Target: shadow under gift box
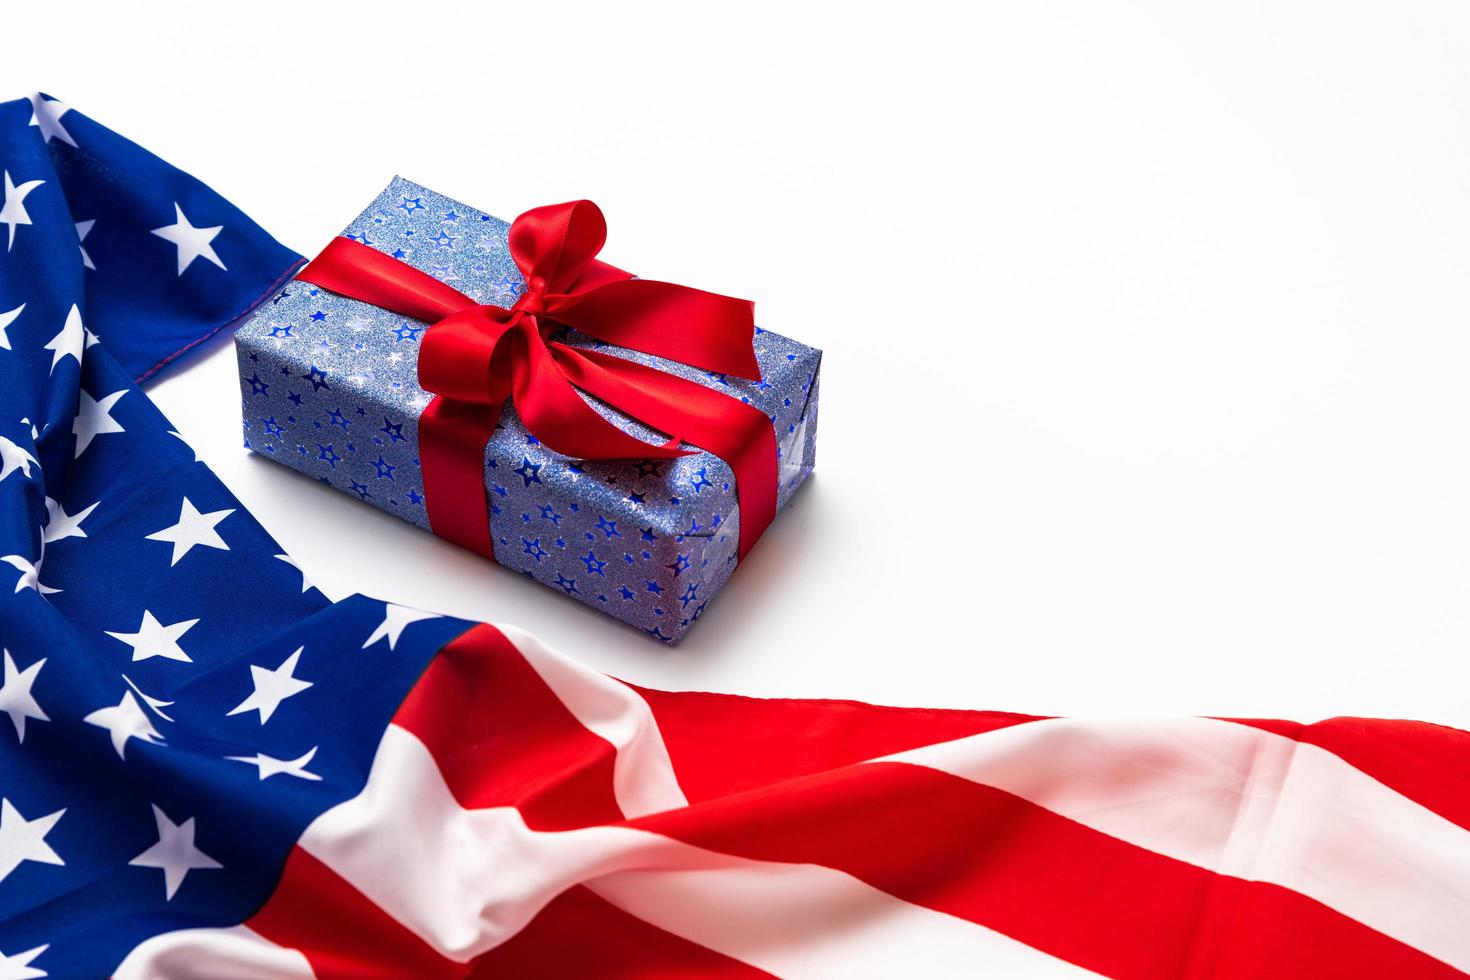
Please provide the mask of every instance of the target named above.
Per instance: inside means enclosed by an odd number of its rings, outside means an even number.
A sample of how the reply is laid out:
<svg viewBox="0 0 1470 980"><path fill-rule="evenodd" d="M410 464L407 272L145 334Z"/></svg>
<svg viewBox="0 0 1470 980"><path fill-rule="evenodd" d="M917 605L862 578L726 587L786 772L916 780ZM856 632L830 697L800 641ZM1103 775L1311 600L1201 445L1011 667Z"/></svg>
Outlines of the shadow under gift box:
<svg viewBox="0 0 1470 980"><path fill-rule="evenodd" d="M495 560L668 642L677 643L733 571L737 561L739 513L734 476L725 461L704 452L673 460L579 461L551 451L529 434L509 403L485 452L485 480ZM432 397L417 384L418 348L428 324L294 280L236 332L246 446L428 530L419 457L418 419ZM508 223L397 176L343 234L406 262L480 302L510 308L525 287L507 245ZM821 351L757 327L753 345L763 377L759 382L716 374L593 340L570 330L557 338L572 346L595 348L692 380L756 406L772 419L778 446L778 506L783 506L814 466ZM667 438L588 396L589 404L619 427L653 444Z"/></svg>

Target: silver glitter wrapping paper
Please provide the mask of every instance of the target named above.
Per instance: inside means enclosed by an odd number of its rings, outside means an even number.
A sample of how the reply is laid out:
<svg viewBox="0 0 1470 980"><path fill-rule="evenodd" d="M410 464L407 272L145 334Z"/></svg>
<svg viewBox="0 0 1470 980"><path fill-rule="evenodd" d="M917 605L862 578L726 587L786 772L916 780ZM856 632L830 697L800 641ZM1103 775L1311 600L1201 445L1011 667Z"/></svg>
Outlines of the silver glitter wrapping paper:
<svg viewBox="0 0 1470 980"><path fill-rule="evenodd" d="M736 563L739 516L732 473L725 461L703 452L675 460L579 461L551 452L530 435L508 404L484 457L492 539L497 562L604 611L669 644L679 641L730 575ZM418 345L428 325L294 280L236 332L239 361L246 447L427 529L418 446L418 418L431 398L417 383ZM427 272L480 302L510 307L524 287L507 248L508 223L397 176L343 233ZM758 328L754 345L764 378L758 383L711 373L568 333L560 338L573 345L599 348L694 380L760 407L773 421L779 444L779 504L783 506L813 468L821 351ZM590 398L604 417L651 442L663 437Z"/></svg>

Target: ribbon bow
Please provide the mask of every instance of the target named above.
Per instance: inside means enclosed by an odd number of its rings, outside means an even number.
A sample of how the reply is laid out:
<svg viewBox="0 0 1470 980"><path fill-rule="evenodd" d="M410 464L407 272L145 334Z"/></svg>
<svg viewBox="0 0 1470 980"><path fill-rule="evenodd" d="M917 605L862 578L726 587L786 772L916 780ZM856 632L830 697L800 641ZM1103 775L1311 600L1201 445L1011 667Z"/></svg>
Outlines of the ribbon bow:
<svg viewBox="0 0 1470 980"><path fill-rule="evenodd" d="M759 380L753 346L753 303L674 284L640 279L596 259L606 239L606 221L596 204L584 200L531 209L512 222L509 248L527 289L510 309L479 303L431 276L357 241L337 237L296 277L328 290L432 324L421 342L418 369L420 386L436 395L419 419L420 451L429 524L436 534L493 559L482 458L506 399L512 400L527 430L551 450L576 459L671 458L689 454L679 444L690 443L725 460L735 473L740 512L739 557L743 558L775 514L777 481L776 442L770 419L757 408L692 381L606 353L575 348L552 339L564 326L612 344L715 372ZM652 445L619 429L586 403L578 389L670 437L667 442Z"/></svg>

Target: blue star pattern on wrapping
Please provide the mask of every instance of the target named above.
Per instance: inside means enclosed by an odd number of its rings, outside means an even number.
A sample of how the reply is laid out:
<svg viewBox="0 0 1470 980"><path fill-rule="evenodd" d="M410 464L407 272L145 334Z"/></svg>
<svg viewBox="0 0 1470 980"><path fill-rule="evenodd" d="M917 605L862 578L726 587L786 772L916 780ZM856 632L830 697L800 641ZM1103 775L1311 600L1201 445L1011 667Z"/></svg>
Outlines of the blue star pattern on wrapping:
<svg viewBox="0 0 1470 980"><path fill-rule="evenodd" d="M506 407L486 456L486 484L496 561L667 640L680 639L735 567L739 520L734 476L726 463L705 453L669 460L582 461L558 455L525 430L513 406ZM426 324L295 282L238 332L237 341L246 382L253 374L268 381L284 368L302 390L273 385L268 395L255 395L250 418L274 417L285 433L255 427L250 447L359 498L367 487L368 503L427 528L417 420L431 398L417 383L417 356ZM397 179L346 230L350 236L442 279L478 302L510 306L525 288L508 248L506 223L413 183ZM780 456L780 502L784 502L810 471L814 453L819 352L769 331L758 331L755 350L765 378L759 382L716 375L566 333L557 338L572 346L593 347L659 368L750 402L774 418ZM332 410L352 422L351 404L374 422L370 441L352 426L353 443L329 442L324 433L342 427ZM650 444L668 438L594 403L604 416ZM331 456L321 457L317 444L331 447ZM328 315L325 321L311 319L319 309Z"/></svg>
<svg viewBox="0 0 1470 980"><path fill-rule="evenodd" d="M541 483L539 472L543 464L536 463L532 463L529 458L523 458L522 465L514 470L524 481L525 486L528 487L533 483Z"/></svg>

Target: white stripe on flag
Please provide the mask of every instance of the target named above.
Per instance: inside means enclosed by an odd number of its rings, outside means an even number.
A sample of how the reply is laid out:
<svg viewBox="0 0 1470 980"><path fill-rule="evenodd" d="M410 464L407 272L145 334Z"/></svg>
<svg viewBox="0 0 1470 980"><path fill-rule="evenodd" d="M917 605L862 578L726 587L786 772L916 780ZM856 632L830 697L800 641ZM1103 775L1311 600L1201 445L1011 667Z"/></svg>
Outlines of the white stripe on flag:
<svg viewBox="0 0 1470 980"><path fill-rule="evenodd" d="M301 838L300 845L448 959L465 962L512 937L559 892L580 883L647 922L746 963L786 977L884 978L916 972L952 973L957 964L989 964L1000 977L1089 977L1093 974L978 925L901 901L845 874L819 866L755 861L711 852L652 833L620 827L598 827L556 832L530 831L515 808L463 809L452 796L427 748L409 732L391 725L383 738L363 793L318 817Z"/></svg>
<svg viewBox="0 0 1470 980"><path fill-rule="evenodd" d="M1200 718L1148 720L1042 720L900 753L883 760L921 765L1001 789L1120 840L1222 874L1279 885L1315 899L1345 915L1467 972L1470 966L1470 833L1391 789L1324 749L1244 725Z"/></svg>
<svg viewBox="0 0 1470 980"><path fill-rule="evenodd" d="M547 686L582 725L615 747L614 782L615 798L624 816L630 819L687 805L687 800L679 786L663 739L648 704L632 689L551 650L530 633L514 627L498 627Z"/></svg>
<svg viewBox="0 0 1470 980"><path fill-rule="evenodd" d="M314 972L301 952L276 945L245 926L228 928L200 928L179 930L154 936L135 947L113 974L114 980L224 980L312 980Z"/></svg>
<svg viewBox="0 0 1470 980"><path fill-rule="evenodd" d="M667 931L784 978L886 978L901 977L1092 978L1098 975L974 923L910 904L837 871L811 864L779 864L727 857L675 844L712 867L686 870L626 871L587 883L590 889L620 908Z"/></svg>

